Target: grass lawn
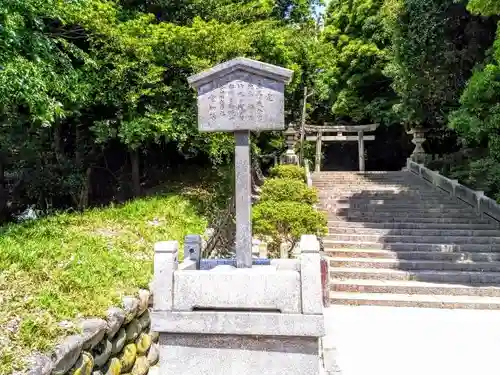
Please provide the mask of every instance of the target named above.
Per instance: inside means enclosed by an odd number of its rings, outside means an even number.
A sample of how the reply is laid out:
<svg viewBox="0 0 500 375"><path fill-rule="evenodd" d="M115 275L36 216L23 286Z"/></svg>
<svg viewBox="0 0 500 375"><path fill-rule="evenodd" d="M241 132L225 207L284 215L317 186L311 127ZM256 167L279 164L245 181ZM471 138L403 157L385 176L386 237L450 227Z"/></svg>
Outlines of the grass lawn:
<svg viewBox="0 0 500 375"><path fill-rule="evenodd" d="M207 224L205 213L222 198L220 177L215 185L206 178L194 178L195 182L169 184L169 191L157 192L152 196L138 199L122 205L90 210L83 213L64 213L23 224L11 224L0 229L0 374L8 374L15 370L23 369L23 359L33 351L45 352L52 348L57 338L71 332L59 322L92 316L103 316L108 307L120 304L121 296L133 294L140 288L147 288L152 276L153 243L162 240L182 240L186 234L195 233L202 234Z"/></svg>

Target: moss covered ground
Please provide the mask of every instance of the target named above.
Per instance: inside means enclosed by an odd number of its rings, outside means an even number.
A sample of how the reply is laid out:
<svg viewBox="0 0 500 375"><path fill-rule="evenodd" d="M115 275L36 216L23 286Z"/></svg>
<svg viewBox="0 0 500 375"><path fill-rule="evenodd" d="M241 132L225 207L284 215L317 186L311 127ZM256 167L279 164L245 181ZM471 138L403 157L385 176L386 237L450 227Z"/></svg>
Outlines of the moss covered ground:
<svg viewBox="0 0 500 375"><path fill-rule="evenodd" d="M182 242L185 235L192 233L203 233L207 225L207 214L224 199L220 173L193 177L186 181L169 182L167 189L161 187L149 196L141 198L119 205L91 209L81 213L63 213L21 224L10 224L0 229L0 374L8 374L24 368L23 359L33 351L45 352L51 349L59 337L71 333L70 324L63 324L84 317L103 316L108 307L119 304L122 296L136 293L139 288L147 288L152 276L153 245L156 241L175 240Z"/></svg>

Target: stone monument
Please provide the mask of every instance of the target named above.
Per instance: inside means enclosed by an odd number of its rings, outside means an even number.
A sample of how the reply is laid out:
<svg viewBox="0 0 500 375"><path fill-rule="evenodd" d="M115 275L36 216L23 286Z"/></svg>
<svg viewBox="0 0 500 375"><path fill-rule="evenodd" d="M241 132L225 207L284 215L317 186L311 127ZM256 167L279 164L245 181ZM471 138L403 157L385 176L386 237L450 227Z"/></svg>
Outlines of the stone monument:
<svg viewBox="0 0 500 375"><path fill-rule="evenodd" d="M293 71L276 66L244 58L236 58L193 76L188 79L189 84L197 89L198 99L198 124L200 132L230 132L234 133L236 144L235 150L236 212L236 263L238 268L247 268L252 266L251 250L252 246L251 205L252 188L251 183L250 131L284 130L284 86L292 79Z"/></svg>
<svg viewBox="0 0 500 375"><path fill-rule="evenodd" d="M249 134L251 130L278 130L284 128L284 84L290 80L292 72L286 69L239 57L190 78L189 83L198 89L199 126L201 131L221 131L234 132L236 140L237 256L236 261L200 259L201 239L196 235L185 238L184 263L178 263L178 243L174 241L156 243L155 248L153 289L154 303L151 315L152 329L160 333L160 373L172 375L228 375L232 374L261 375L269 374L310 375L319 373L320 361L319 351L320 339L324 334L320 246L316 236L306 235L301 237L299 259L256 259L252 268L252 254L250 204L250 165Z"/></svg>

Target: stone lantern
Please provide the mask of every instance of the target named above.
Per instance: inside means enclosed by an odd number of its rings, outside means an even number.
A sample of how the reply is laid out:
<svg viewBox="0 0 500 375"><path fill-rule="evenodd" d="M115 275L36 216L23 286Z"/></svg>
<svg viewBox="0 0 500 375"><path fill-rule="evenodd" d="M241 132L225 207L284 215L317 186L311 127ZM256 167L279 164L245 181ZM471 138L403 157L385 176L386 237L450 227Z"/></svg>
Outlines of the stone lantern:
<svg viewBox="0 0 500 375"><path fill-rule="evenodd" d="M407 134L413 135L412 143L415 145L415 148L410 156L411 160L417 163L425 163L425 151L422 144L426 141L425 135L428 130L420 126L410 130Z"/></svg>
<svg viewBox="0 0 500 375"><path fill-rule="evenodd" d="M287 130L284 132L286 145L287 145L287 149L285 153L281 157L281 161L280 159L281 164L299 164L298 156L296 154L294 149L297 142L297 133L293 127L289 126Z"/></svg>

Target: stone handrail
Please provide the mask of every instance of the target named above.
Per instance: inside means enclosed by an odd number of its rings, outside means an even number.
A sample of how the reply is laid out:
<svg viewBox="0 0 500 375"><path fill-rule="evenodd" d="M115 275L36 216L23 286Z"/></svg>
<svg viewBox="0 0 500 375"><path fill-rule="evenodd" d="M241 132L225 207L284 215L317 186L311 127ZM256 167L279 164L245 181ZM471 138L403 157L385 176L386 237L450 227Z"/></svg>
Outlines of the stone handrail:
<svg viewBox="0 0 500 375"><path fill-rule="evenodd" d="M436 171L432 171L423 165L416 163L409 159L407 161L407 169L414 174L419 176L426 181L443 191L471 206L475 209L477 213L481 215L484 214L500 222L500 205L496 203L496 201L484 195L484 191L475 191L459 183L458 180L453 180L443 176Z"/></svg>

